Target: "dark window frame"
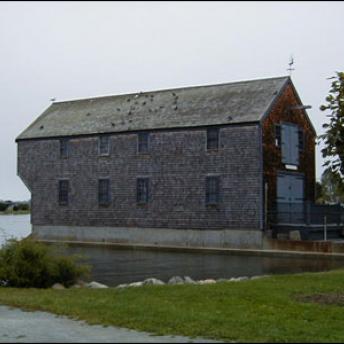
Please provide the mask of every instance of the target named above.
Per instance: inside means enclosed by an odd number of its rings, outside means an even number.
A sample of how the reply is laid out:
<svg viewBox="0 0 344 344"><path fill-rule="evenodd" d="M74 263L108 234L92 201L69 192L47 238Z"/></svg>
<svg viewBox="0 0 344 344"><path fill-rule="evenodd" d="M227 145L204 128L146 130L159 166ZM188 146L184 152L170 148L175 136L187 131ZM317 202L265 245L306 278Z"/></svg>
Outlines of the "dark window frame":
<svg viewBox="0 0 344 344"><path fill-rule="evenodd" d="M140 154L148 154L150 149L150 133L146 132L142 132L137 134L137 152Z"/></svg>
<svg viewBox="0 0 344 344"><path fill-rule="evenodd" d="M67 139L60 139L60 158L64 158L64 159L68 158L69 154L69 140Z"/></svg>
<svg viewBox="0 0 344 344"><path fill-rule="evenodd" d="M282 132L281 124L275 124L275 146L279 148L281 148L282 138L281 134Z"/></svg>
<svg viewBox="0 0 344 344"><path fill-rule="evenodd" d="M303 152L305 148L305 134L303 128L300 128L299 126L298 133L298 145L299 153Z"/></svg>
<svg viewBox="0 0 344 344"><path fill-rule="evenodd" d="M205 186L206 191L205 194L205 202L207 206L215 206L219 205L221 199L220 190L220 176L208 176L206 177Z"/></svg>
<svg viewBox="0 0 344 344"><path fill-rule="evenodd" d="M150 178L146 177L138 177L136 183L136 201L138 205L145 205L149 203L150 199Z"/></svg>
<svg viewBox="0 0 344 344"><path fill-rule="evenodd" d="M216 151L219 149L220 133L220 128L216 127L212 127L214 128L207 128L207 151Z"/></svg>
<svg viewBox="0 0 344 344"><path fill-rule="evenodd" d="M108 178L99 178L98 181L98 205L101 206L107 206L111 204L111 186L110 179ZM106 187L104 188L102 187L102 183L104 183L105 181Z"/></svg>
<svg viewBox="0 0 344 344"><path fill-rule="evenodd" d="M70 187L70 183L68 179L59 179L58 182L58 202L59 206L68 206L69 204L69 197Z"/></svg>
<svg viewBox="0 0 344 344"><path fill-rule="evenodd" d="M109 156L110 154L110 141L111 143L110 136L108 135L102 135L98 137L98 152L100 156ZM102 141L105 140L105 142ZM104 148L105 146L105 150Z"/></svg>

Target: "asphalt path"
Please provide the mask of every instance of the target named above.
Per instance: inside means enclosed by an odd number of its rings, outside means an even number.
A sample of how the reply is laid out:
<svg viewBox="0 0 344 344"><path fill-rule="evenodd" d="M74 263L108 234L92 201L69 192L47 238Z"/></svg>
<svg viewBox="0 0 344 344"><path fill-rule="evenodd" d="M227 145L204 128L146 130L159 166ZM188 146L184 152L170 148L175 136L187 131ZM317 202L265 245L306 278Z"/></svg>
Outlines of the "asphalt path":
<svg viewBox="0 0 344 344"><path fill-rule="evenodd" d="M94 343L98 342L105 343L209 343L209 340L176 336L154 336L148 333L114 327L105 327L97 325L89 325L82 321L78 321L44 312L30 312L4 306L0 306L0 343L60 343Z"/></svg>

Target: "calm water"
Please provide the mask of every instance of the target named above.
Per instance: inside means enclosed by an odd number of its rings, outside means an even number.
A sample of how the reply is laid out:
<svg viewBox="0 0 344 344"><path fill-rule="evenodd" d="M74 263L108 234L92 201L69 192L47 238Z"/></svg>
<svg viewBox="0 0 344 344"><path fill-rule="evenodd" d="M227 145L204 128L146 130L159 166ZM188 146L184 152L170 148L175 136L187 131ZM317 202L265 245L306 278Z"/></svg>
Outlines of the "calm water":
<svg viewBox="0 0 344 344"><path fill-rule="evenodd" d="M28 236L31 232L30 215L0 215L0 246L2 246L7 239L14 238L22 238Z"/></svg>
<svg viewBox="0 0 344 344"><path fill-rule="evenodd" d="M140 250L127 250L105 247L89 247L71 246L64 249L69 253L82 255L87 263L93 265L92 279L112 286L122 283L140 281L146 278L153 277L166 281L174 275L189 276L194 279L217 278L226 278L242 276L250 276L266 274L274 274L323 271L344 266L344 260L317 258L287 258L242 256L215 254L183 253ZM17 216L0 216L0 245L4 242L4 238L15 237L20 238L30 234L31 228L29 215Z"/></svg>

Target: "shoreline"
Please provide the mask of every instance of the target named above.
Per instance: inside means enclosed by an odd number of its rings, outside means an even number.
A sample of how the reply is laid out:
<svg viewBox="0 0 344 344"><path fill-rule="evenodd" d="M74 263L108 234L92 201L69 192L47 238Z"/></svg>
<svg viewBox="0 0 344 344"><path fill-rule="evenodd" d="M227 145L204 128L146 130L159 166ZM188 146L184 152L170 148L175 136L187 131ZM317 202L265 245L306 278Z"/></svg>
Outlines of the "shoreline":
<svg viewBox="0 0 344 344"><path fill-rule="evenodd" d="M245 249L223 248L201 247L174 246L160 245L129 244L106 242L86 242L62 240L51 240L37 239L33 237L34 240L49 244L64 244L72 246L101 246L109 248L118 249L145 250L175 252L197 253L212 254L237 255L247 256L247 255L271 257L294 258L307 258L312 259L316 258L331 259L344 259L344 253L340 253L334 252L330 253L310 251L275 250L261 249Z"/></svg>
<svg viewBox="0 0 344 344"><path fill-rule="evenodd" d="M16 211L14 212L0 212L0 216L16 215L31 215L31 212L27 211Z"/></svg>

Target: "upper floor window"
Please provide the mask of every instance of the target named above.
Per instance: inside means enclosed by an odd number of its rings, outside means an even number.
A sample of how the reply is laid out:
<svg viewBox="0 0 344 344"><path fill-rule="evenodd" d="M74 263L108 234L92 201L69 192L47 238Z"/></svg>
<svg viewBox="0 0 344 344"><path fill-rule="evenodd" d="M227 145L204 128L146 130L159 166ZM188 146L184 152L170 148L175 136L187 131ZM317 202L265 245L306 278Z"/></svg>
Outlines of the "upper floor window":
<svg viewBox="0 0 344 344"><path fill-rule="evenodd" d="M208 128L207 131L207 150L217 150L219 146L219 128Z"/></svg>
<svg viewBox="0 0 344 344"><path fill-rule="evenodd" d="M299 149L300 139L299 128L296 124L292 123L282 123L281 126L281 148L282 162L285 164L297 166L299 165Z"/></svg>
<svg viewBox="0 0 344 344"><path fill-rule="evenodd" d="M58 187L58 199L59 205L68 205L69 199L69 181L67 180L59 180Z"/></svg>
<svg viewBox="0 0 344 344"><path fill-rule="evenodd" d="M304 140L305 142L304 136L304 132L302 128L299 128L298 133L298 144L299 152L302 152L304 149Z"/></svg>
<svg viewBox="0 0 344 344"><path fill-rule="evenodd" d="M110 137L107 135L103 135L99 137L99 154L102 155L109 155L110 153Z"/></svg>
<svg viewBox="0 0 344 344"><path fill-rule="evenodd" d="M138 152L141 153L148 153L149 149L149 133L143 132L138 134L138 143L137 148L138 146Z"/></svg>
<svg viewBox="0 0 344 344"><path fill-rule="evenodd" d="M68 139L61 139L60 142L60 157L63 158L67 158L68 156Z"/></svg>
<svg viewBox="0 0 344 344"><path fill-rule="evenodd" d="M275 144L277 147L281 147L281 126L278 124L276 124L275 127Z"/></svg>
<svg viewBox="0 0 344 344"><path fill-rule="evenodd" d="M206 179L206 204L209 205L216 205L219 203L220 199L220 177L216 176L208 176Z"/></svg>
<svg viewBox="0 0 344 344"><path fill-rule="evenodd" d="M137 203L140 204L144 204L148 203L149 199L149 178L138 178L137 181Z"/></svg>
<svg viewBox="0 0 344 344"><path fill-rule="evenodd" d="M104 178L98 180L98 201L99 205L108 205L110 202L111 201L110 196L110 180L106 178Z"/></svg>

